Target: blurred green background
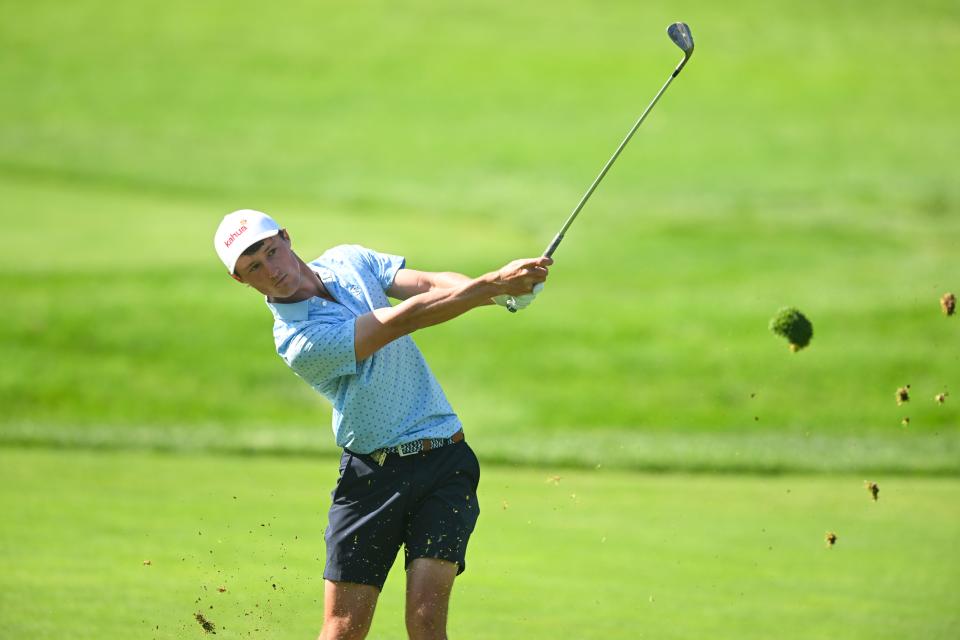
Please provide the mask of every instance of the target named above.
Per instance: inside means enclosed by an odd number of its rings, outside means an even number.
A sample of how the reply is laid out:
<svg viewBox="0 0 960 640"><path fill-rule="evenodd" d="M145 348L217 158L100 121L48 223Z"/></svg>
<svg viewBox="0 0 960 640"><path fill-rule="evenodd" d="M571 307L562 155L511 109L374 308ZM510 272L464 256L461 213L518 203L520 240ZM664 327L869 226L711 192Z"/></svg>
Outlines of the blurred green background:
<svg viewBox="0 0 960 640"><path fill-rule="evenodd" d="M345 241L406 256L411 268L479 274L542 250L681 56L663 32L676 19L691 24L697 52L600 186L557 253L549 284L534 306L516 316L488 307L414 335L465 425L469 440L504 490L490 491L487 515L513 499L550 511L541 476L576 466L612 496L630 486L656 486L677 501L651 504L631 493L562 520L593 542L654 508L645 541L653 551L673 540L694 559L672 584L678 602L737 563L763 563L764 532L778 517L793 523L822 551L822 531L846 515L860 534L882 526L889 537L842 563L844 615L809 594L838 570L790 539L787 562L767 566L768 576L798 575L806 596L754 588L735 608L728 636L711 626L737 585L700 595L700 618L672 612L622 628L593 627L581 637L771 637L755 610L792 622L798 637L948 637L957 624L956 477L960 470L960 317L945 317L937 300L947 291L959 292L960 5L954 2L600 2L211 2L0 1L0 198L4 232L0 263L0 442L3 446L4 567L0 615L20 637L60 637L83 615L66 610L44 622L50 595L86 590L105 602L127 602L141 588L159 604L151 617L87 607L89 629L114 623L102 637L146 637L154 619L189 619L186 575L170 574L149 587L98 552L117 548L124 562L151 554L145 531L191 557L207 552L193 536L197 518L237 519L222 495L256 491L245 464L300 469L301 460L237 458L220 454L333 455L329 406L286 368L273 351L270 314L257 294L228 279L212 248L212 234L223 213L247 207L268 211L290 230L296 250L307 260ZM533 530L517 514L509 544L478 535L478 548L487 550L464 589L489 589L504 626L490 625L481 605L462 622L463 635L509 638L510 623L531 619L514 637L555 637L597 613L577 592L560 592L556 619L509 608L586 571L557 575L556 553L584 561L587 538L553 549L541 544L557 527ZM701 513L703 492L720 480L727 491L710 506L741 514L743 521L715 549L697 535L679 540L671 514ZM900 502L875 518L842 502L867 477L908 483ZM795 355L766 326L782 306L798 306L815 324L811 347ZM304 528L323 524L323 490L310 486L317 512L303 513L300 498L254 501L256 512L297 513ZM232 548L231 571L250 577L271 541ZM781 504L764 492L774 481L817 488L803 504ZM602 614L612 621L649 587L635 581ZM550 567L540 583L502 578L507 566ZM76 514L87 546L73 548L61 527L63 514ZM703 473L691 479L605 473L610 469ZM294 619L280 616L261 637L289 637ZM122 493L122 514L87 523ZM938 561L904 555L911 544L932 550ZM912 399L898 407L894 391L908 383ZM102 594L86 581L100 571L108 584ZM156 627L156 637L184 637L186 630ZM140 488L137 473L170 480ZM199 478L208 483L203 506L193 494ZM158 458L134 449L195 454ZM892 610L909 625L896 628L883 614ZM611 511L623 521L600 525Z"/></svg>
<svg viewBox="0 0 960 640"><path fill-rule="evenodd" d="M308 260L335 243L352 242L407 256L410 267L481 274L513 258L540 253L680 56L663 29L680 15L693 26L698 51L589 203L557 254L549 288L530 312L513 317L488 308L415 336L473 437L507 458L519 438L532 447L546 439L571 461L599 434L634 448L623 465L681 465L683 456L660 458L656 451L685 446L687 433L729 435L730 449L787 451L773 466L815 467L832 436L853 437L860 454L830 461L842 467L907 443L902 468L957 471L960 454L956 401L937 407L932 396L957 388L960 326L938 310L939 295L960 288L955 256L960 221L957 171L960 28L954 3L812 3L769 10L765 3L563 3L429 2L328 4L43 2L6 4L0 34L8 53L0 63L0 193L6 220L0 291L8 306L0 334L5 364L0 382L0 434L6 441L201 447L233 443L282 450L329 449L329 408L283 366L272 351L269 313L255 294L226 279L211 247L212 232L223 213L243 206L267 210L291 230L296 249ZM766 330L769 317L786 304L800 307L815 323L813 346L796 356ZM911 383L915 400L898 409L893 393Z"/></svg>

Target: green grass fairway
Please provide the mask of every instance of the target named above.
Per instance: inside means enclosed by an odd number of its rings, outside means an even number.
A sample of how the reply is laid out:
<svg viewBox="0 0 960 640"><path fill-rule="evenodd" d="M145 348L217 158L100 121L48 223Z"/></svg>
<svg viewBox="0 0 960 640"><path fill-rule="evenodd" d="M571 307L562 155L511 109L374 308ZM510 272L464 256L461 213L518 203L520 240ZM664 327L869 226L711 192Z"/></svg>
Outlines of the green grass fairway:
<svg viewBox="0 0 960 640"><path fill-rule="evenodd" d="M541 638L769 639L843 638L850 640L951 639L960 623L960 554L955 543L960 535L960 483L955 479L867 478L881 483L880 501L871 502L859 475L755 477L659 476L602 471L513 470L486 466L481 483L482 516L468 555L469 569L455 587L451 637L499 640ZM336 463L331 459L316 460L24 450L0 448L0 538L0 619L9 638L190 638L204 635L192 615L200 610L217 625L217 638L313 638L321 619L322 530ZM402 572L396 566L382 597L371 638L402 639ZM824 533L837 532L837 546L825 549Z"/></svg>

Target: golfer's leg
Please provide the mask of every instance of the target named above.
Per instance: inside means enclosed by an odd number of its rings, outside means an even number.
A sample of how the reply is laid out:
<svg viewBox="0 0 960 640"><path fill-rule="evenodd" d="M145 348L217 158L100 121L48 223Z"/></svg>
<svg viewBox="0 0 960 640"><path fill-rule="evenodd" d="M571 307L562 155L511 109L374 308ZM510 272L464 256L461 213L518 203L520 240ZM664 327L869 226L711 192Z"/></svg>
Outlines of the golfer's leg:
<svg viewBox="0 0 960 640"><path fill-rule="evenodd" d="M324 624L318 640L361 640L366 637L370 627L380 590L374 586L354 583L325 580L324 609Z"/></svg>
<svg viewBox="0 0 960 640"><path fill-rule="evenodd" d="M448 606L454 580L458 570L458 564L449 561L429 558L413 559L407 569L406 614L406 626L410 640L445 640Z"/></svg>
<svg viewBox="0 0 960 640"><path fill-rule="evenodd" d="M402 506L404 499L402 469L395 465L381 466L368 456L346 452L341 460L341 476L333 493L325 535L326 546L324 624L320 640L364 638L369 630L377 599L402 542L404 527Z"/></svg>

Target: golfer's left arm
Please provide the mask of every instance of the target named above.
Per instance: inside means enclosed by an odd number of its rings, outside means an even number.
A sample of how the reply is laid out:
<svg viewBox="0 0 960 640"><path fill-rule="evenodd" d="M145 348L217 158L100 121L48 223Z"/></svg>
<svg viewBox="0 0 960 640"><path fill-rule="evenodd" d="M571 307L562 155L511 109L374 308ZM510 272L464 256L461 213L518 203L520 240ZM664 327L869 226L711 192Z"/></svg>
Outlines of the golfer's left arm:
<svg viewBox="0 0 960 640"><path fill-rule="evenodd" d="M438 289L449 289L464 285L471 280L467 275L454 272L426 272L403 268L397 271L392 286L385 291L390 297L401 300L406 300L415 295ZM532 294L518 297L503 295L497 296L481 305L495 304L506 307L513 303L515 310L524 308L530 304L542 288L542 285L537 285Z"/></svg>
<svg viewBox="0 0 960 640"><path fill-rule="evenodd" d="M395 283L387 289L390 295L401 295L412 292L417 288L425 288L397 305L378 308L357 317L354 326L354 339L355 357L358 362L368 357L385 345L400 337L426 327L446 322L476 307L488 305L498 296L521 296L529 294L533 288L546 280L551 259L547 257L514 260L500 269L472 279L459 274L437 276L436 283L451 277L458 281L456 286L428 288L434 277L409 274L400 275L399 290Z"/></svg>
<svg viewBox="0 0 960 640"><path fill-rule="evenodd" d="M402 268L397 271L392 284L386 292L390 297L401 300L406 300L410 297L436 289L449 289L461 286L472 280L466 275L454 272L428 272Z"/></svg>

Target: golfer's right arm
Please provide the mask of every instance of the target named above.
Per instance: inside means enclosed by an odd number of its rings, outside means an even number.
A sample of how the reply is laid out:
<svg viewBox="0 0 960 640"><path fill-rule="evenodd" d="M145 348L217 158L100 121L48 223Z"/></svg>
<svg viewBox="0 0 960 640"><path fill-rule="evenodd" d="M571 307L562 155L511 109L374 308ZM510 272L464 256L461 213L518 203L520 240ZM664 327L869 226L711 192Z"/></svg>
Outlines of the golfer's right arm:
<svg viewBox="0 0 960 640"><path fill-rule="evenodd" d="M354 339L356 360L361 361L392 341L420 329L450 320L476 307L490 304L493 297L501 295L522 295L530 292L535 285L547 279L547 268L553 261L546 257L513 261L496 272L491 272L452 288L437 288L412 296L396 306L380 308L356 318Z"/></svg>

